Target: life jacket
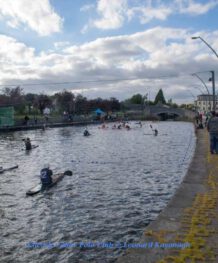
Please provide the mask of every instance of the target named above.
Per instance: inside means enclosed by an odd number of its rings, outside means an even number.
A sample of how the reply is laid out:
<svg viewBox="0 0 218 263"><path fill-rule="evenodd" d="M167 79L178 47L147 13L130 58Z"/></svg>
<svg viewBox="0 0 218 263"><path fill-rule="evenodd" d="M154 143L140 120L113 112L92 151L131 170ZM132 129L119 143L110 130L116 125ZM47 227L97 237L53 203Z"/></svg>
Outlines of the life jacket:
<svg viewBox="0 0 218 263"><path fill-rule="evenodd" d="M32 148L31 142L30 141L26 141L25 144L26 150L31 150Z"/></svg>
<svg viewBox="0 0 218 263"><path fill-rule="evenodd" d="M89 136L90 135L88 131L89 130L85 130L84 132L84 136Z"/></svg>
<svg viewBox="0 0 218 263"><path fill-rule="evenodd" d="M40 173L40 177L41 179L42 185L50 185L52 182L52 176L51 178L52 174L52 171L47 168L43 168Z"/></svg>

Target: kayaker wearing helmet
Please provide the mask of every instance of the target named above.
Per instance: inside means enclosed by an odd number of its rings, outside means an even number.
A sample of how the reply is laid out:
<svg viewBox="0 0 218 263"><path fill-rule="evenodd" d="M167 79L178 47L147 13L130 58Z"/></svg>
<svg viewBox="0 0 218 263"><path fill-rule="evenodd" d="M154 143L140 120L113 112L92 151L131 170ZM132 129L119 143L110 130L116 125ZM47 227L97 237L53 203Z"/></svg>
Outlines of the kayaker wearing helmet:
<svg viewBox="0 0 218 263"><path fill-rule="evenodd" d="M49 164L45 164L43 169L42 169L40 173L40 177L42 185L42 188L45 188L52 184L52 177L53 173L51 169L50 171L50 167Z"/></svg>
<svg viewBox="0 0 218 263"><path fill-rule="evenodd" d="M89 136L90 134L87 128L84 130L83 136L84 135L85 136Z"/></svg>
<svg viewBox="0 0 218 263"><path fill-rule="evenodd" d="M25 138L27 139L23 139L23 140L25 144L25 150L31 150L32 148L32 147L31 143L30 138Z"/></svg>

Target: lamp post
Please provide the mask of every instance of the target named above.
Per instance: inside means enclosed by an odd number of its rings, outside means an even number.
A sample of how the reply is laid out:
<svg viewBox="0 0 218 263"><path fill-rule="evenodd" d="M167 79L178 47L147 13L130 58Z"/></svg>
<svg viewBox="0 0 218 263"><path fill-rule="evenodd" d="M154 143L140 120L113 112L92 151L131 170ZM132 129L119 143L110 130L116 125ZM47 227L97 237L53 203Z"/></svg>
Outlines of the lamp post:
<svg viewBox="0 0 218 263"><path fill-rule="evenodd" d="M210 93L208 88L204 81L203 81L201 77L200 79L200 76L196 73L194 73L191 75L196 77L201 81L205 88L208 94L209 104L209 109L212 110L211 107L210 97Z"/></svg>
<svg viewBox="0 0 218 263"><path fill-rule="evenodd" d="M196 86L192 88L198 89L201 93L202 94L204 94L203 90L199 87Z"/></svg>
<svg viewBox="0 0 218 263"><path fill-rule="evenodd" d="M215 75L214 71L210 71L212 75L212 77L208 80L211 81L212 81L212 85L213 97L213 111L216 111L216 101L215 86Z"/></svg>
<svg viewBox="0 0 218 263"><path fill-rule="evenodd" d="M204 81L201 79L197 73L193 73L192 76L195 76L201 81L205 88L209 96L210 93L208 88Z"/></svg>
<svg viewBox="0 0 218 263"><path fill-rule="evenodd" d="M201 37L199 36L193 36L192 38L193 40L198 39L199 39L207 45L213 52L216 56L218 59L218 55L216 51Z"/></svg>
<svg viewBox="0 0 218 263"><path fill-rule="evenodd" d="M212 81L212 89L213 93L212 91L213 101L213 111L217 110L216 109L216 101L215 86L215 75L214 71L210 71L212 75L213 76L209 79ZM216 56L218 59L218 55L217 53L203 38L199 36L193 36L192 39L199 39L207 45L213 52Z"/></svg>

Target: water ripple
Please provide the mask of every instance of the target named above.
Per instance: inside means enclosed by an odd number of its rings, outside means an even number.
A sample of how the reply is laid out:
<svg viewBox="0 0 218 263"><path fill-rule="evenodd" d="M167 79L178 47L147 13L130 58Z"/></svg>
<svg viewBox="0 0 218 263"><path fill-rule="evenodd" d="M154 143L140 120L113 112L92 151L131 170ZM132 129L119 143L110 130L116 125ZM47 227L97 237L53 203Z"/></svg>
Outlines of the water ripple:
<svg viewBox="0 0 218 263"><path fill-rule="evenodd" d="M112 262L123 253L123 249L111 248L84 248L76 247L66 248L52 247L30 248L30 242L40 242L50 244L90 242L137 242L148 224L155 219L168 202L181 182L185 174L194 149L195 143L194 131L192 125L188 123L163 122L158 124L159 136L152 136L150 129L150 122L144 122L142 128L136 128L127 132L109 129L103 130L93 125L88 128L93 136L87 139L83 135L83 127L71 127L55 129L49 129L44 132L38 130L28 131L22 131L0 135L0 149L2 154L1 163L6 167L13 165L12 160L16 160L20 168L0 175L0 195L1 199L0 210L0 227L3 240L1 258L2 262L35 262L39 263L52 262ZM73 177L67 176L53 188L46 192L27 198L24 193L39 181L39 172L45 163L50 163L52 169L56 172L67 170L73 170ZM30 137L39 147L28 153L22 150L24 137ZM190 140L186 134L191 134L191 144L188 150Z"/></svg>

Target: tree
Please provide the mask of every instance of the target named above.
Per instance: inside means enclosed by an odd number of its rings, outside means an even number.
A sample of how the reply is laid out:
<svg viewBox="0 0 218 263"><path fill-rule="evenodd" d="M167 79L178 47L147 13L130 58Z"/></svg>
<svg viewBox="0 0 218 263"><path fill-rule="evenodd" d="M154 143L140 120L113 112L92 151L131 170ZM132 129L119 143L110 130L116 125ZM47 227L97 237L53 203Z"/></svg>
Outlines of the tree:
<svg viewBox="0 0 218 263"><path fill-rule="evenodd" d="M43 114L43 112L46 107L50 107L52 106L52 102L51 97L48 97L50 96L44 94L40 94L37 99L37 106L41 114Z"/></svg>
<svg viewBox="0 0 218 263"><path fill-rule="evenodd" d="M88 111L88 109L87 98L85 97L80 94L79 93L76 97L75 102L75 112L76 114L80 114L87 113Z"/></svg>
<svg viewBox="0 0 218 263"><path fill-rule="evenodd" d="M26 93L28 94L24 95L24 98L26 103L28 107L28 109L29 115L31 112L31 108L33 107L37 107L37 99L38 95L36 94L30 93Z"/></svg>
<svg viewBox="0 0 218 263"><path fill-rule="evenodd" d="M74 102L75 97L73 93L65 90L62 90L64 91L55 94L54 97L56 99L56 103L59 109L59 110L68 112L69 113L73 113L75 109L75 100Z"/></svg>
<svg viewBox="0 0 218 263"><path fill-rule="evenodd" d="M13 98L21 97L23 95L23 91L18 85L16 88L12 88L6 87L3 89L3 94L5 94L5 95L10 97Z"/></svg>
<svg viewBox="0 0 218 263"><path fill-rule="evenodd" d="M120 110L120 104L119 100L115 99L117 98L111 97L109 102L110 102L111 107L111 111L116 111Z"/></svg>
<svg viewBox="0 0 218 263"><path fill-rule="evenodd" d="M180 108L186 108L188 106L186 104L182 104L181 103Z"/></svg>
<svg viewBox="0 0 218 263"><path fill-rule="evenodd" d="M130 103L135 104L143 104L144 103L144 99L142 95L140 94L137 94L133 95L130 99Z"/></svg>
<svg viewBox="0 0 218 263"><path fill-rule="evenodd" d="M5 87L3 90L3 93L5 97L5 101L6 103L11 105L14 106L15 110L21 114L25 111L25 102L23 92L23 90L18 86L14 88Z"/></svg>
<svg viewBox="0 0 218 263"><path fill-rule="evenodd" d="M175 103L173 103L172 102L171 107L176 108L180 107Z"/></svg>
<svg viewBox="0 0 218 263"><path fill-rule="evenodd" d="M160 89L157 94L155 98L154 104L156 105L158 103L166 104L166 99L165 101L164 95L162 89Z"/></svg>

